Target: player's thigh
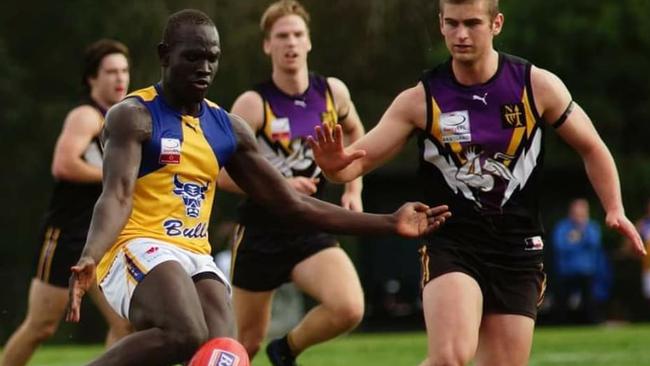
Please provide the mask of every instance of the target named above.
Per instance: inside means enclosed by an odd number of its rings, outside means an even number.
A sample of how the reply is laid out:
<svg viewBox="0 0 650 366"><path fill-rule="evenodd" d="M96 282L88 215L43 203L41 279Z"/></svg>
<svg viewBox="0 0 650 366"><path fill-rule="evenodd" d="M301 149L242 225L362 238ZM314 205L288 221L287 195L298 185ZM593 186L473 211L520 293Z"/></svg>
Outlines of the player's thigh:
<svg viewBox="0 0 650 366"><path fill-rule="evenodd" d="M479 329L481 322L483 302L483 296L480 288L476 280L467 274L460 272L451 272L441 275L428 282L423 290L423 305L428 339L429 357L452 354L460 354L464 358L471 357L475 352L478 342Z"/></svg>
<svg viewBox="0 0 650 366"><path fill-rule="evenodd" d="M509 314L486 314L483 318L480 330L480 335L476 361L476 366L512 366L527 365L531 349L534 329L534 320L528 316Z"/></svg>
<svg viewBox="0 0 650 366"><path fill-rule="evenodd" d="M305 259L296 265L291 274L293 282L303 291L321 303L327 305L335 306L342 303L363 308L363 293L357 273L349 257L340 247L331 247L322 250Z"/></svg>
<svg viewBox="0 0 650 366"><path fill-rule="evenodd" d="M44 282L39 279L34 278L31 283L29 293L27 318L30 323L35 326L50 326L58 324L66 308L68 300L68 292L67 288L52 285Z"/></svg>
<svg viewBox="0 0 650 366"><path fill-rule="evenodd" d="M154 327L181 332L203 332L207 334L207 327L204 319L200 301L192 279L178 262L171 260L160 263L150 270L136 287L130 301L129 319L136 330L141 330Z"/></svg>
<svg viewBox="0 0 650 366"><path fill-rule="evenodd" d="M214 275L214 277L202 278L195 283L196 290L198 294L204 316L208 329L210 338L219 337L234 337L236 332L235 329L235 323L227 286Z"/></svg>
<svg viewBox="0 0 650 366"><path fill-rule="evenodd" d="M103 293L99 289L97 286L93 286L89 291L89 295L109 325L110 326L119 326L125 329L130 328L129 321L121 316L111 307Z"/></svg>
<svg viewBox="0 0 650 366"><path fill-rule="evenodd" d="M265 336L269 326L271 318L271 307L274 290L266 291L251 291L237 287L233 287L233 304L239 337L243 340L259 339L261 341Z"/></svg>

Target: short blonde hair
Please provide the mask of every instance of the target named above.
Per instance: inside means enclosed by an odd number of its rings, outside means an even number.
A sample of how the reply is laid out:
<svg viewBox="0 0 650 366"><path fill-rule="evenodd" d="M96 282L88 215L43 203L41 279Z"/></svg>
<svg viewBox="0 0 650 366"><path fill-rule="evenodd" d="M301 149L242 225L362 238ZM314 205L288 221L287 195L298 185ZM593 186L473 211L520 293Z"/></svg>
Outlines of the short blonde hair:
<svg viewBox="0 0 650 366"><path fill-rule="evenodd" d="M288 15L296 15L301 17L308 26L311 18L308 13L302 5L297 0L280 0L273 3L266 9L261 18L260 22L260 26L265 38L269 37L271 29L277 20Z"/></svg>
<svg viewBox="0 0 650 366"><path fill-rule="evenodd" d="M499 11L499 0L439 0L439 10L442 14L443 4L458 4L473 3L479 1L486 1L488 8L488 13L492 19L498 15Z"/></svg>

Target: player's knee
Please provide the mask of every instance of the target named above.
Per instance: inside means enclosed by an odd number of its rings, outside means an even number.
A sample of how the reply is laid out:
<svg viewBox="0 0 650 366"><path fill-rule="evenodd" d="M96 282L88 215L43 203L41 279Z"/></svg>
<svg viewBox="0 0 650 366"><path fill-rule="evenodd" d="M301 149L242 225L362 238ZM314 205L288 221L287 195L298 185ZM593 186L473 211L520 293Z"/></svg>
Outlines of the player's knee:
<svg viewBox="0 0 650 366"><path fill-rule="evenodd" d="M59 321L53 320L49 320L35 321L31 319L27 319L26 324L30 334L34 337L37 342L42 342L48 339L54 335L58 328Z"/></svg>
<svg viewBox="0 0 650 366"><path fill-rule="evenodd" d="M474 355L474 351L467 346L459 344L451 344L433 351L428 358L429 362L427 366L462 366L468 364Z"/></svg>
<svg viewBox="0 0 650 366"><path fill-rule="evenodd" d="M250 358L256 355L259 351L262 343L264 339L264 335L262 332L255 330L240 330L239 335L239 340L246 350Z"/></svg>
<svg viewBox="0 0 650 366"><path fill-rule="evenodd" d="M167 331L167 346L174 350L174 353L182 360L191 358L198 348L209 339L209 334L207 326L204 325L182 330Z"/></svg>
<svg viewBox="0 0 650 366"><path fill-rule="evenodd" d="M337 324L338 328L345 330L351 330L355 328L359 325L362 320L364 313L364 306L362 301L349 301L338 305L334 307L334 311L336 315L333 317L333 321Z"/></svg>

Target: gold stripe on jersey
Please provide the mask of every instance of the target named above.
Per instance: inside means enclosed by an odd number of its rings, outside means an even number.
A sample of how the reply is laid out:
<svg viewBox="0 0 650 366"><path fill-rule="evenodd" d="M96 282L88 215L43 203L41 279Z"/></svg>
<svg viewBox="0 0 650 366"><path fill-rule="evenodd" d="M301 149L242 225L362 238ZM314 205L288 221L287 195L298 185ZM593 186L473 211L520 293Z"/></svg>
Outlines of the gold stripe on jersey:
<svg viewBox="0 0 650 366"><path fill-rule="evenodd" d="M516 127L514 129L513 134L506 152L506 154L514 157L522 142L524 135L526 135L526 140L529 140L535 125L535 119L532 112L530 105L526 88L524 88L522 94L523 94L521 99L523 104L526 116L526 126ZM512 160L508 159L504 161L505 166L509 166Z"/></svg>
<svg viewBox="0 0 650 366"><path fill-rule="evenodd" d="M322 119L323 120L323 124L327 126L332 129L338 124L338 114L336 111L336 107L334 102L333 97L328 87L326 91L326 111Z"/></svg>
<svg viewBox="0 0 650 366"><path fill-rule="evenodd" d="M137 97L141 98L144 102L149 102L153 100L158 95L156 90L154 86L151 86L146 88L138 90L126 96L126 98L133 97Z"/></svg>

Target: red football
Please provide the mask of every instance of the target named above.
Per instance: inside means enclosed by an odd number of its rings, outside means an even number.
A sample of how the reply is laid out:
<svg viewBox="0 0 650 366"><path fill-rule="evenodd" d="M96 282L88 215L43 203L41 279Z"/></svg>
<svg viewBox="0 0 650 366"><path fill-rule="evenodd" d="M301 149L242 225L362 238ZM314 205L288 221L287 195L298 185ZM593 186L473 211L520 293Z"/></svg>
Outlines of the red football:
<svg viewBox="0 0 650 366"><path fill-rule="evenodd" d="M222 337L212 339L202 345L190 361L188 366L250 366L250 362L245 348L238 342L232 338Z"/></svg>

